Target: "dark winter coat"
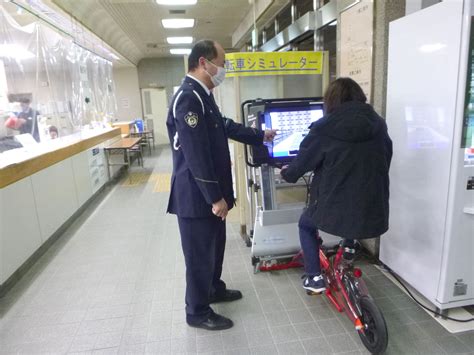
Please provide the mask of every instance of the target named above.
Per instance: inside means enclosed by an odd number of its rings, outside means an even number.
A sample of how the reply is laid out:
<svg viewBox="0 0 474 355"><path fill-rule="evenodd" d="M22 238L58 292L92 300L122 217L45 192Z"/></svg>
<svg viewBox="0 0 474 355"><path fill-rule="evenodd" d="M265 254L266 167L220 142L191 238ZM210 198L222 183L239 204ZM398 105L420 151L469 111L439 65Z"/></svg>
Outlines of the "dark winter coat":
<svg viewBox="0 0 474 355"><path fill-rule="evenodd" d="M320 230L348 239L361 239L377 237L388 231L389 217L389 170L392 154L392 143L387 131L386 123L373 109L370 105L358 102L346 102L330 114L312 124L310 131L301 143L298 155L288 168L282 171L283 178L290 182L295 182L307 172L311 171L315 173L311 187L311 204L316 206L313 216L315 222Z"/></svg>

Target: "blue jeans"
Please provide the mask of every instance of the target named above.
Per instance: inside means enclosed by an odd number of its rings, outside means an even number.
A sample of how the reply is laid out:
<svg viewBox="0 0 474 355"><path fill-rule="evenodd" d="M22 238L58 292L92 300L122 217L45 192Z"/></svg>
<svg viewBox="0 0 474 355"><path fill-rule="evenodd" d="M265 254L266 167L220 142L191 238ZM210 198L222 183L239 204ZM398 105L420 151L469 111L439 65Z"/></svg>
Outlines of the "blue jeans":
<svg viewBox="0 0 474 355"><path fill-rule="evenodd" d="M305 272L309 276L319 275L321 271L319 255L319 248L318 229L315 222L314 223L313 215L316 209L315 205L305 209L298 222L300 242L303 251Z"/></svg>
<svg viewBox="0 0 474 355"><path fill-rule="evenodd" d="M319 253L319 241L320 243L318 229L313 217L316 211L316 205L312 205L303 212L299 220L298 227L299 225L299 234L301 247L303 251L305 273L309 276L319 275L321 272ZM354 240L348 239L344 239L342 245L345 247L354 248Z"/></svg>

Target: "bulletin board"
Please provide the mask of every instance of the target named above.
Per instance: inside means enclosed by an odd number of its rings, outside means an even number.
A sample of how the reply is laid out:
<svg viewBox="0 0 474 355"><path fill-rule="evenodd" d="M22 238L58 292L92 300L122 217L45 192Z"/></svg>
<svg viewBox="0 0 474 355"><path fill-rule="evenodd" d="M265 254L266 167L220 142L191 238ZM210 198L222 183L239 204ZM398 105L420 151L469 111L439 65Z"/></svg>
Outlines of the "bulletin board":
<svg viewBox="0 0 474 355"><path fill-rule="evenodd" d="M371 97L372 89L373 44L374 6L373 0L362 0L341 13L340 27L341 31L340 44L340 77L351 77L361 86L365 93L369 102Z"/></svg>

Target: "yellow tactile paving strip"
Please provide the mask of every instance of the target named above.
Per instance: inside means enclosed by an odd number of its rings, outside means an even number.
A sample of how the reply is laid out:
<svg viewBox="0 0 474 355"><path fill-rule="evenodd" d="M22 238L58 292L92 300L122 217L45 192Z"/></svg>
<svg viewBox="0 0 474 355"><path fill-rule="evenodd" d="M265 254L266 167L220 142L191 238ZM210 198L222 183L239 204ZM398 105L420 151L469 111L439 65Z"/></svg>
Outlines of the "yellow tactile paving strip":
<svg viewBox="0 0 474 355"><path fill-rule="evenodd" d="M156 175L156 181L154 187L153 192L170 192L171 178L171 174L167 173L164 173L160 174L153 174Z"/></svg>
<svg viewBox="0 0 474 355"><path fill-rule="evenodd" d="M124 176L124 177L121 182L121 186L128 187L133 187L145 184L154 181L154 179L157 179L152 175L156 175L149 171L144 171L142 172L132 172Z"/></svg>
<svg viewBox="0 0 474 355"><path fill-rule="evenodd" d="M149 183L153 184L153 192L169 192L170 190L171 174L167 173L153 173L144 171L146 172L133 172L123 178L121 182L121 186L126 187L134 187Z"/></svg>

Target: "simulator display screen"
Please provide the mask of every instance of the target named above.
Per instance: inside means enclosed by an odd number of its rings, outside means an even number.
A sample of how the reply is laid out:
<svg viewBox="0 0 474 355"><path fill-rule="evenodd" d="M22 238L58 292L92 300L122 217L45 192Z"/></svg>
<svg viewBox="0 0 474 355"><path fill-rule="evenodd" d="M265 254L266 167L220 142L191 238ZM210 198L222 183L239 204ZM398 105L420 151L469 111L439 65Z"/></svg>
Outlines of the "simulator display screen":
<svg viewBox="0 0 474 355"><path fill-rule="evenodd" d="M309 125L323 117L323 108L321 104L316 106L300 108L274 108L264 113L264 123L262 123L262 129L277 129L278 133L273 143L266 143L270 156L275 159L281 160L285 160L298 154L300 144L309 131Z"/></svg>

